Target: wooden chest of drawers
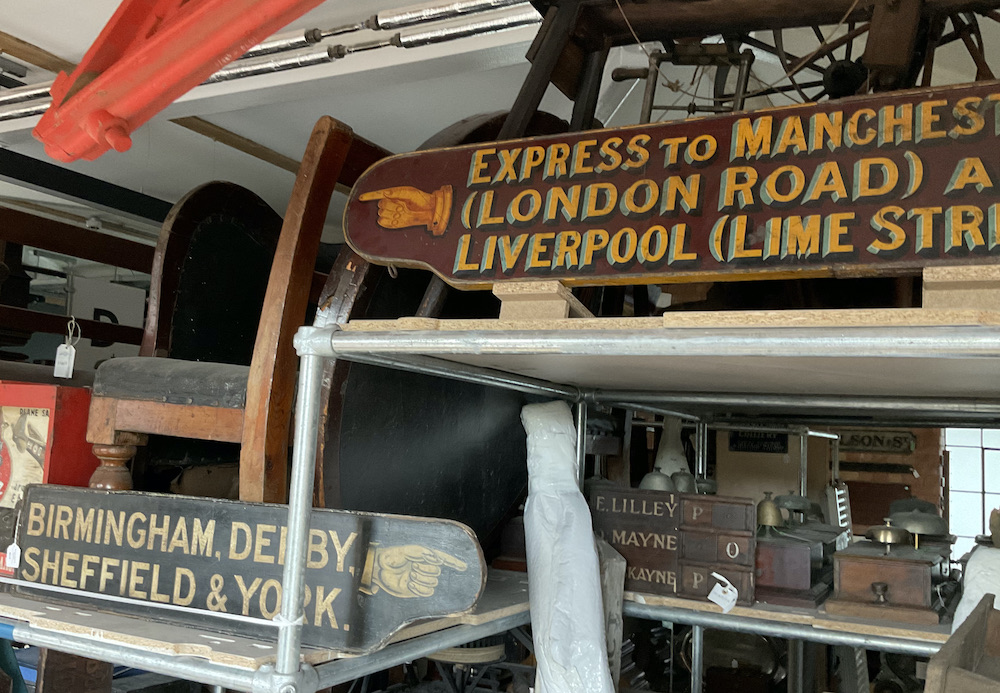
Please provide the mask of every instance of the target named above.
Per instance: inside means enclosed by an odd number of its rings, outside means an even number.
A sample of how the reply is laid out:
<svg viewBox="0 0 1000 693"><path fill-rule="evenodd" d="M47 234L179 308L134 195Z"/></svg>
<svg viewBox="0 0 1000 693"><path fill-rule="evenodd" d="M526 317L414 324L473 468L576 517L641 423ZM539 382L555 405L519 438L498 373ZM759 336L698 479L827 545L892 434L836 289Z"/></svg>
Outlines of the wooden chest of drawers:
<svg viewBox="0 0 1000 693"><path fill-rule="evenodd" d="M739 591L739 604L753 603L753 569L755 550L755 507L749 499L671 493L607 486L594 488L590 501L595 531L624 556L627 562L625 590L703 599L718 581L711 573L723 574Z"/></svg>

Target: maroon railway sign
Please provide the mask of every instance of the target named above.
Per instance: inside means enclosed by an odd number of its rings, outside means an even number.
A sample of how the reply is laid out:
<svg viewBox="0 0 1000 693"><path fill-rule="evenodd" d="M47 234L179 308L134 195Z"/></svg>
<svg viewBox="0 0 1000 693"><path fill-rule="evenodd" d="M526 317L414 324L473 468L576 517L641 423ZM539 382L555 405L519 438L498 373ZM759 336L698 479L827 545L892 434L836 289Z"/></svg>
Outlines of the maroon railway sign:
<svg viewBox="0 0 1000 693"><path fill-rule="evenodd" d="M671 282L707 278L724 279L914 271L929 264L995 262L1000 255L1000 83L992 82L948 88L918 90L687 121L645 125L425 151L389 157L370 168L354 186L345 214L346 241L361 255L376 262L429 268L453 285L481 289L503 279L554 279L577 284Z"/></svg>

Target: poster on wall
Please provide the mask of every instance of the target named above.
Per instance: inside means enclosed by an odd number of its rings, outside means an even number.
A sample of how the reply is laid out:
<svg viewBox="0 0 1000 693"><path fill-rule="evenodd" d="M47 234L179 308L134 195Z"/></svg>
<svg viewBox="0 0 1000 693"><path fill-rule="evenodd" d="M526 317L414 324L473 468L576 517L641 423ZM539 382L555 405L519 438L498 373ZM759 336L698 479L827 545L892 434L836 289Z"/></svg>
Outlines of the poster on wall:
<svg viewBox="0 0 1000 693"><path fill-rule="evenodd" d="M50 410L46 408L30 408L14 406L2 406L0 410L0 508L13 508L21 499L28 484L41 483L43 479L43 471L50 426Z"/></svg>

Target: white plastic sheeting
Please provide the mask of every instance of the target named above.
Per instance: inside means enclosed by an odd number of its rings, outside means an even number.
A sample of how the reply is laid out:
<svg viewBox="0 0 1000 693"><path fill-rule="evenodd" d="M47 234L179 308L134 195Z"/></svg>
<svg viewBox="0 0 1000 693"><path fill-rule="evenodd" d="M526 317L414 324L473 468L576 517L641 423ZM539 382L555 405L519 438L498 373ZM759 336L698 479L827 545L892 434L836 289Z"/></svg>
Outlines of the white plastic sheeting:
<svg viewBox="0 0 1000 693"><path fill-rule="evenodd" d="M986 546L976 547L966 565L963 581L963 591L953 619L952 633L958 628L981 601L983 596L988 593L996 595L1000 592L1000 549ZM992 607L996 608L996 602Z"/></svg>
<svg viewBox="0 0 1000 693"><path fill-rule="evenodd" d="M571 410L564 401L525 405L520 418L527 433L527 459L529 478L529 491L524 513L532 632L537 662L535 693L614 693L605 648L604 619L598 562L589 509L577 485L576 452L576 434Z"/></svg>

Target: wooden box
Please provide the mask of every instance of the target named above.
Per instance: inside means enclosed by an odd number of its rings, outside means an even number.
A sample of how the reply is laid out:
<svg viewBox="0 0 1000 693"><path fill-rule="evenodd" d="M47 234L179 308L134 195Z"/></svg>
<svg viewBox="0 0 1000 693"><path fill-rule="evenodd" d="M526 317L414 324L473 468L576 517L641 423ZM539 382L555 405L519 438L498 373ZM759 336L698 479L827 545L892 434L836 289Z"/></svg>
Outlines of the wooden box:
<svg viewBox="0 0 1000 693"><path fill-rule="evenodd" d="M789 606L814 607L830 593L830 585L822 580L830 580L829 570L824 574L824 558L823 543L819 541L806 541L787 536L757 537L755 569L755 595L758 601Z"/></svg>
<svg viewBox="0 0 1000 693"><path fill-rule="evenodd" d="M987 594L935 655L928 661L925 688L925 693L1000 693L1000 611L993 609L994 595Z"/></svg>
<svg viewBox="0 0 1000 693"><path fill-rule="evenodd" d="M87 486L90 476L99 463L85 439L91 393L89 389L56 385L0 381L0 511L13 508L21 498L26 485L32 483L47 483L74 486ZM0 574L13 576L14 570L7 568L3 551L10 539L0 539Z"/></svg>
<svg viewBox="0 0 1000 693"><path fill-rule="evenodd" d="M834 554L834 595L826 604L826 610L830 613L867 618L885 619L925 625L939 623L939 614L932 608L934 603L934 586L944 579L948 565L947 560L938 552L932 549L916 549L907 545L894 546L887 554L882 545L862 541ZM876 583L885 583L884 599L876 594Z"/></svg>

